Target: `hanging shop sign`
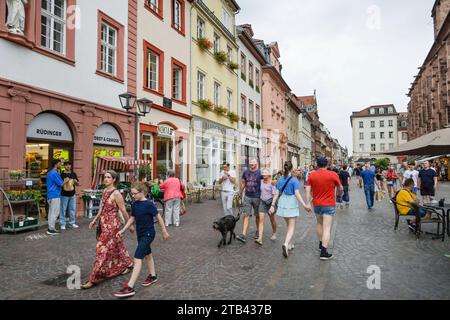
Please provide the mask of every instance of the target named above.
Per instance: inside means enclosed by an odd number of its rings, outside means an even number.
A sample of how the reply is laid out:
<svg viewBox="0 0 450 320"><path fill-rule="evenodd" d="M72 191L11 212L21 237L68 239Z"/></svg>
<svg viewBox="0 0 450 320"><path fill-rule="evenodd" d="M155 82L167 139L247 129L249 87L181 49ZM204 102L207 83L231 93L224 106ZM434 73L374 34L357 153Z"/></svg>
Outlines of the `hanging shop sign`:
<svg viewBox="0 0 450 320"><path fill-rule="evenodd" d="M67 124L63 119L56 115L52 113L41 113L33 119L27 129L27 138L36 139L40 139L50 141L64 141L71 142L73 141L72 136L70 129Z"/></svg>
<svg viewBox="0 0 450 320"><path fill-rule="evenodd" d="M118 132L112 125L108 124L102 124L96 131L93 143L96 144L105 145L118 146L122 146L122 143L121 138Z"/></svg>
<svg viewBox="0 0 450 320"><path fill-rule="evenodd" d="M167 137L172 138L174 135L174 129L171 127L167 125L159 125L158 128L158 136L163 137Z"/></svg>

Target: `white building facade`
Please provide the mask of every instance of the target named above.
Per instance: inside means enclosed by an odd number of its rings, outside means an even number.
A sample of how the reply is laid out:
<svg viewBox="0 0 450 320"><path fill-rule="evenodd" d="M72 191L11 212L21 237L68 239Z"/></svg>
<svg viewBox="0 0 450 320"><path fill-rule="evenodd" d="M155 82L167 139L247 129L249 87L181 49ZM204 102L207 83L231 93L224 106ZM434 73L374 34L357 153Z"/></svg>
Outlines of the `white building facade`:
<svg viewBox="0 0 450 320"><path fill-rule="evenodd" d="M238 56L240 60L240 71L246 77L239 76L238 89L240 100L240 105L238 109L238 115L240 119L238 127L240 144L239 155L239 168L241 172L249 163L249 159L256 158L261 165L262 147L262 98L261 94L262 82L262 71L261 67L265 64L265 59L263 54L253 42L253 31L250 25L237 26L237 42L239 47Z"/></svg>
<svg viewBox="0 0 450 320"><path fill-rule="evenodd" d="M356 163L359 159L362 162L372 159L390 158L391 163L397 163L397 157L384 155L384 151L398 146L398 113L393 105L379 105L369 107L359 112L353 112L351 118L351 122L353 134L353 158Z"/></svg>

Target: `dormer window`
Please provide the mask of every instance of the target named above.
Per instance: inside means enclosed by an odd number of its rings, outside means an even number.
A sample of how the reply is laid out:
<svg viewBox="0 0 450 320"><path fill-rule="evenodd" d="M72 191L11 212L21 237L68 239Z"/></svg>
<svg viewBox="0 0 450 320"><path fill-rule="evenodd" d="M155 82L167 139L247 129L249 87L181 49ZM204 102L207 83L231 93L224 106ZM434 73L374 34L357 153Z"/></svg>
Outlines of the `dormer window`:
<svg viewBox="0 0 450 320"><path fill-rule="evenodd" d="M370 113L371 115L375 114L375 109L373 108L370 109Z"/></svg>

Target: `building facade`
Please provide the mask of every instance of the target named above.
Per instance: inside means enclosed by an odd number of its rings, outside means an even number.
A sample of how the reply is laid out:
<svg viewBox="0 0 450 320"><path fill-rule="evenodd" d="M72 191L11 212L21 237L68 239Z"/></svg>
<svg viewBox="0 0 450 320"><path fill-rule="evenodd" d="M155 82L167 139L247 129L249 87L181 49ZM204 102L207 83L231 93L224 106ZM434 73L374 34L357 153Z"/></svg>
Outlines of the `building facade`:
<svg viewBox="0 0 450 320"><path fill-rule="evenodd" d="M250 159L255 158L261 166L262 149L263 145L262 140L262 98L261 94L262 66L266 64L264 55L255 44L253 41L253 31L250 25L246 24L237 27L238 45L239 49L238 54L240 61L240 68L238 92L240 96L240 105L238 115L240 120L238 128L240 145L239 152L239 167L240 171L247 167Z"/></svg>
<svg viewBox="0 0 450 320"><path fill-rule="evenodd" d="M383 152L396 147L398 143L398 114L393 104L391 104L389 105L381 105L371 106L359 112L353 112L350 118L353 132L353 158L355 162L359 161L364 162L372 159L389 158L392 163L397 163L397 159L392 156L386 156Z"/></svg>
<svg viewBox="0 0 450 320"><path fill-rule="evenodd" d="M275 173L282 168L283 164L287 159L287 134L286 130L287 126L286 121L286 95L291 91L281 74L282 67L280 61L280 53L277 42L273 42L267 45L261 40L255 40L256 44L265 54L266 65L262 66L262 92L263 116L264 142L264 155L262 165Z"/></svg>
<svg viewBox="0 0 450 320"><path fill-rule="evenodd" d="M303 106L301 114L299 115L300 141L301 145L300 158L300 167L308 166L312 164L313 154L313 148L312 125L312 119L310 115L307 111L305 107Z"/></svg>
<svg viewBox="0 0 450 320"><path fill-rule="evenodd" d="M147 98L153 102L151 112L144 118L140 118L139 137L140 154L142 159L151 160L153 164L150 178L164 178L169 170L174 170L179 178L184 181L188 180L190 168L189 161L192 141L190 137L191 111L191 64L190 57L191 41L190 37L191 27L191 1L183 0L164 1L158 0L137 0L137 77L137 83L136 94L138 98Z"/></svg>
<svg viewBox="0 0 450 320"><path fill-rule="evenodd" d="M128 48L133 43L128 40L133 30L133 1L66 0L58 1L47 1L29 1L25 6L24 30L11 30L3 23L7 17L7 5L5 1L0 1L0 50L2 58L0 64L0 169L29 169L35 178L44 179L50 163L54 159L73 162L73 169L78 175L81 186L77 189L79 194L81 190L90 187L96 155L133 156L134 126L132 118L121 109L118 95L131 90L135 87L134 75L136 70L132 62L135 58ZM82 205L78 202L78 215L82 210Z"/></svg>
<svg viewBox="0 0 450 320"><path fill-rule="evenodd" d="M448 86L450 79L450 59L448 52L450 45L450 0L436 0L432 12L432 16L434 20L434 33L435 41L418 73L413 82L408 94L410 101L408 105L408 138L411 140L431 132L450 126L450 98Z"/></svg>
<svg viewBox="0 0 450 320"><path fill-rule="evenodd" d="M234 0L221 1L211 0L193 2L191 32L191 71L192 83L191 87L192 113L191 133L192 145L192 161L195 165L190 172L191 180L195 180L205 184L212 184L220 172L221 164L225 162L230 163L233 169L238 169L238 154L237 150L239 146L237 126L238 102L239 95L238 90L237 54L238 50L235 28L235 15L239 12L240 8Z"/></svg>
<svg viewBox="0 0 450 320"><path fill-rule="evenodd" d="M299 118L301 114L301 103L299 103L294 94L288 94L286 104L286 126L287 137L288 141L287 160L291 161L295 169L300 165L301 143L301 138L299 122Z"/></svg>

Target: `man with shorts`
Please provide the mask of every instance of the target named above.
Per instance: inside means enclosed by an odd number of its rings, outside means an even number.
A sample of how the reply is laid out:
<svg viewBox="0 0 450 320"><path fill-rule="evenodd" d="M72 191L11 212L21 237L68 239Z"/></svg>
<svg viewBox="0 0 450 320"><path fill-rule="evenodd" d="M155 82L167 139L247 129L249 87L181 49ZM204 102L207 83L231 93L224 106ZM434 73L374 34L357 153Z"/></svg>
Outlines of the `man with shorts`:
<svg viewBox="0 0 450 320"><path fill-rule="evenodd" d="M336 212L336 188L338 188L338 196L341 197L345 191L338 176L334 171L327 170L328 161L327 158L322 157L317 160L317 164L319 168L317 171L310 173L306 189L307 205L311 204L311 199L313 199L314 211L316 215L317 225L316 229L319 240L320 258L322 260L328 260L332 258L332 254L328 253L328 245L330 240L333 217Z"/></svg>
<svg viewBox="0 0 450 320"><path fill-rule="evenodd" d="M420 190L421 195L423 198L423 204L427 204L431 203L431 198L435 196L435 192L437 185L437 178L436 171L431 168L429 161L424 161L424 168L419 173L418 178L418 186Z"/></svg>
<svg viewBox="0 0 450 320"><path fill-rule="evenodd" d="M245 194L242 198L243 204L242 212L244 216L243 221L243 233L235 238L244 243L246 242L246 235L248 230L250 217L255 214L256 223L256 227L258 230L259 220L259 210L261 191L261 181L263 177L260 170L258 168L258 163L256 159L251 159L249 165L250 168L244 171L241 180L241 184L240 191L242 195L245 189ZM256 229L255 239L259 239L259 233Z"/></svg>

